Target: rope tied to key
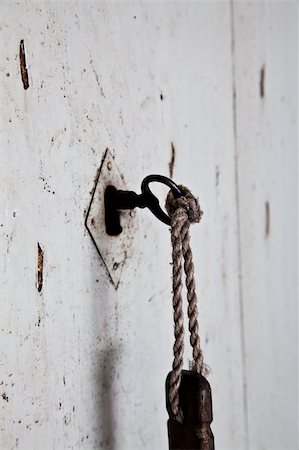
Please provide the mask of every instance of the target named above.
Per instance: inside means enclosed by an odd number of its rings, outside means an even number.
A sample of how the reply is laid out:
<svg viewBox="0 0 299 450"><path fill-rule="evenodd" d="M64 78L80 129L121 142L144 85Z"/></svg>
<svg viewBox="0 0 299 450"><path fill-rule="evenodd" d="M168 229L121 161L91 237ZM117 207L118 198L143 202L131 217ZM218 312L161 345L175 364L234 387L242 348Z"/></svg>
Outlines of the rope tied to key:
<svg viewBox="0 0 299 450"><path fill-rule="evenodd" d="M169 400L170 405L175 418L178 422L182 423L184 418L179 402L179 391L183 366L184 340L184 320L182 295L183 279L183 269L185 273L185 282L187 290L187 294L188 306L187 311L189 323L190 341L193 351L193 355L192 370L205 376L209 371L203 360L203 353L201 348L198 328L198 319L197 298L195 286L194 268L192 251L190 245L190 236L189 232L190 224L200 222L202 214L198 201L186 186L180 185L179 187L183 195L177 198L173 195L172 191L169 192L166 201L166 209L171 219L172 264L173 305L174 331L175 340L173 348L174 357L170 379Z"/></svg>

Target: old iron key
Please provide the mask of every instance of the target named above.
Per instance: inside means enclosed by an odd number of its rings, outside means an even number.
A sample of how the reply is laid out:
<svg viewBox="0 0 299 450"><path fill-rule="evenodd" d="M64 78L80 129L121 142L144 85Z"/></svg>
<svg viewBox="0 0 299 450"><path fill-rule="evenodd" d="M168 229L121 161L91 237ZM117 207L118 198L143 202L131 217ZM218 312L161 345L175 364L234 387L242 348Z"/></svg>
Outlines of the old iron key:
<svg viewBox="0 0 299 450"><path fill-rule="evenodd" d="M166 402L167 410L169 415L168 426L169 450L214 450L214 438L210 426L213 419L212 410L212 405L211 388L206 378L194 371L183 370L182 373L179 394L179 399L184 418L183 423L176 421L171 410L169 402L169 384L171 372L168 375L166 381Z"/></svg>

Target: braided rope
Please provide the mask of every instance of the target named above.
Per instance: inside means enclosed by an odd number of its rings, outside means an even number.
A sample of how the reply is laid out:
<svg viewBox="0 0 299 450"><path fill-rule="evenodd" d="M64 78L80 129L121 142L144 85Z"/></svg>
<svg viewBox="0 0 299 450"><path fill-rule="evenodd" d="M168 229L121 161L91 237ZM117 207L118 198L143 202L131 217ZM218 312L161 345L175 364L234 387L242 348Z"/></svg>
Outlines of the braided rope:
<svg viewBox="0 0 299 450"><path fill-rule="evenodd" d="M194 269L192 253L190 245L190 240L189 229L191 223L195 223L200 221L202 214L197 200L185 186L179 186L183 194L180 198L175 198L170 190L166 202L166 208L171 218L171 234L173 267L172 272L174 332L175 340L173 348L174 357L170 379L169 398L170 405L175 418L179 422L183 423L183 415L179 403L179 390L183 365L184 337L184 322L182 302L182 277L183 273L182 264L182 259L184 259L184 268L187 293L188 307L187 312L189 321L190 341L193 351L193 370L199 373L207 371L204 365L198 330L198 320L197 299L195 287Z"/></svg>

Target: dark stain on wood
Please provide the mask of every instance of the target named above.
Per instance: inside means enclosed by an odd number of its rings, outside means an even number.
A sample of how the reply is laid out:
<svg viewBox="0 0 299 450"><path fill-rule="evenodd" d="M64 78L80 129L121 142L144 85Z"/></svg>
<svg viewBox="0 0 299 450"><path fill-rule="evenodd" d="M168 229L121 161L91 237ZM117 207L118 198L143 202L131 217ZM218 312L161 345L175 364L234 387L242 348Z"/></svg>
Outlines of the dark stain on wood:
<svg viewBox="0 0 299 450"><path fill-rule="evenodd" d="M266 239L269 235L270 233L270 205L268 201L266 201L265 204L265 233Z"/></svg>
<svg viewBox="0 0 299 450"><path fill-rule="evenodd" d="M265 97L265 65L263 65L260 71L260 81L259 85L260 89L260 97L263 98Z"/></svg>
<svg viewBox="0 0 299 450"><path fill-rule="evenodd" d="M173 176L174 168L176 153L175 147L172 141L171 144L171 158L169 164L169 175L171 179Z"/></svg>
<svg viewBox="0 0 299 450"><path fill-rule="evenodd" d="M218 166L216 166L215 181L216 188L219 184L219 181L220 171Z"/></svg>
<svg viewBox="0 0 299 450"><path fill-rule="evenodd" d="M96 80L97 85L98 85L100 92L101 95L105 98L106 96L104 92L103 88L101 84L101 80L99 75L96 71L93 65L93 61L91 59L90 64Z"/></svg>
<svg viewBox="0 0 299 450"><path fill-rule="evenodd" d="M44 257L44 253L39 243L37 244L38 248L38 255L37 274L37 286L38 292L40 292L42 291L43 283L43 273Z"/></svg>
<svg viewBox="0 0 299 450"><path fill-rule="evenodd" d="M19 61L20 65L21 77L23 84L23 86L25 90L29 88L29 82L28 71L26 65L26 58L25 51L24 40L22 40L20 41L19 52Z"/></svg>
<svg viewBox="0 0 299 450"><path fill-rule="evenodd" d="M7 403L8 401L8 397L6 393L2 393L4 394L1 394L3 401L4 399Z"/></svg>

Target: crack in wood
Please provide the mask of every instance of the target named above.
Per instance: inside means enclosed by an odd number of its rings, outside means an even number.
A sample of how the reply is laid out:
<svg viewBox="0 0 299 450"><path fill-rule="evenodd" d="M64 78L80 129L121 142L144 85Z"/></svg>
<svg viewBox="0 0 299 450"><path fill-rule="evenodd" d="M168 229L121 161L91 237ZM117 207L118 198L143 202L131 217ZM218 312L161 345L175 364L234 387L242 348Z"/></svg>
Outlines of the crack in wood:
<svg viewBox="0 0 299 450"><path fill-rule="evenodd" d="M43 283L43 271L44 257L44 253L39 243L37 244L38 248L38 255L37 274L37 286L38 292L40 292L42 291Z"/></svg>
<svg viewBox="0 0 299 450"><path fill-rule="evenodd" d="M176 150L174 146L173 142L171 142L171 158L169 164L169 175L171 179L173 176L175 160L176 154Z"/></svg>
<svg viewBox="0 0 299 450"><path fill-rule="evenodd" d="M260 71L260 97L263 98L265 97L265 65L263 65Z"/></svg>
<svg viewBox="0 0 299 450"><path fill-rule="evenodd" d="M20 41L19 52L19 61L20 65L21 77L23 84L23 86L25 90L29 88L29 82L28 71L26 65L26 58L25 51L24 40L22 40Z"/></svg>
<svg viewBox="0 0 299 450"><path fill-rule="evenodd" d="M270 233L270 205L268 201L266 201L265 204L265 233L266 239L269 235Z"/></svg>

